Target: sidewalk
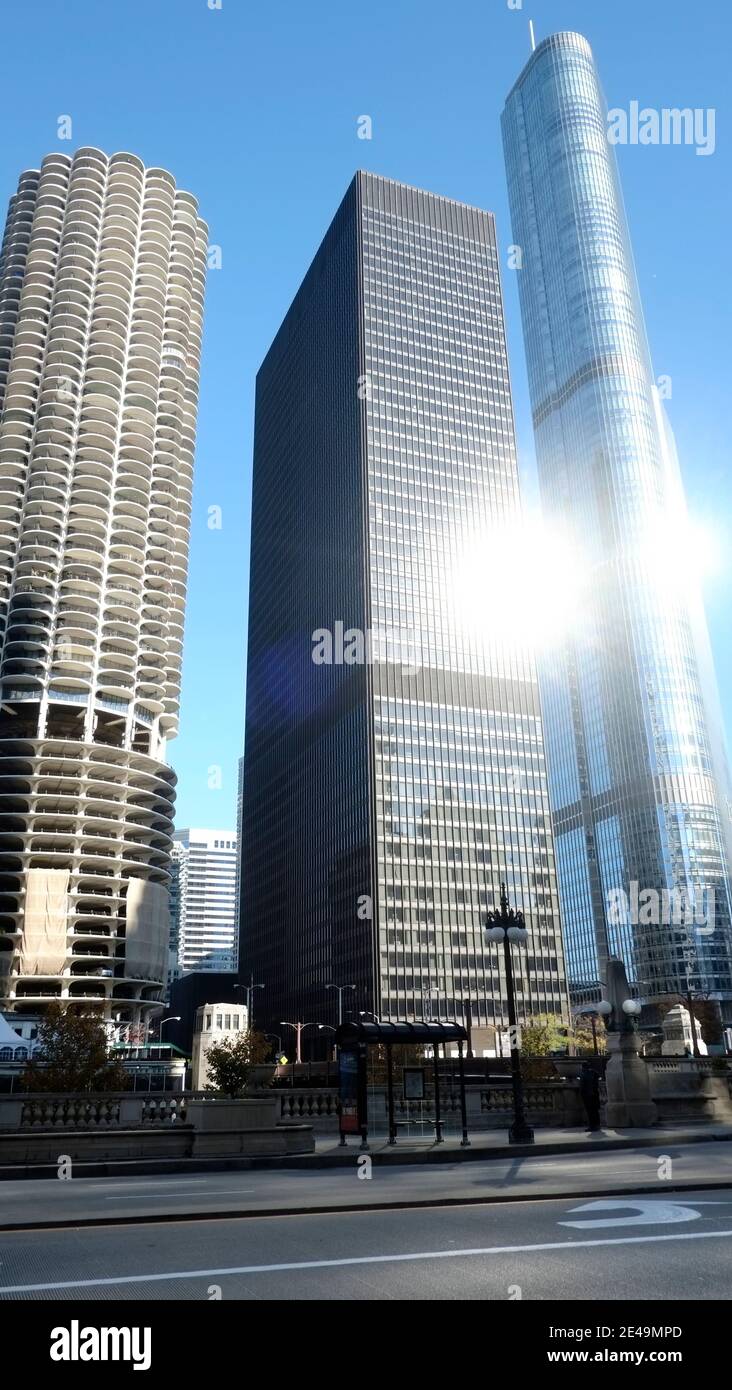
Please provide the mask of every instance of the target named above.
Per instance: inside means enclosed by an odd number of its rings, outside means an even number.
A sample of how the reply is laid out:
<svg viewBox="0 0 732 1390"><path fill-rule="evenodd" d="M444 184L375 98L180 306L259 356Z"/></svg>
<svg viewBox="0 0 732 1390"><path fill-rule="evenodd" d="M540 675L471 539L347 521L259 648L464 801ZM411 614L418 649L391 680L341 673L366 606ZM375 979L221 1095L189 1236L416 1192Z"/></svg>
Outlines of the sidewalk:
<svg viewBox="0 0 732 1390"><path fill-rule="evenodd" d="M534 1132L534 1144L513 1145L508 1142L508 1130L494 1130L471 1134L469 1147L462 1147L459 1134L448 1134L441 1145L436 1144L432 1138L399 1138L396 1145L390 1146L385 1135L370 1136L368 1151L374 1164L469 1161L496 1158L542 1156L665 1146L671 1143L686 1143L732 1141L732 1125L687 1124L620 1130L606 1128L593 1135L580 1128L537 1128ZM348 1137L345 1149L334 1136L316 1136L316 1153L280 1161L279 1166L336 1166L352 1164L361 1151L358 1136Z"/></svg>
<svg viewBox="0 0 732 1390"><path fill-rule="evenodd" d="M664 1148L671 1144L694 1144L732 1141L732 1125L683 1124L674 1126L618 1130L606 1129L591 1135L580 1129L554 1128L536 1129L534 1145L509 1145L507 1128L470 1134L470 1147L462 1147L459 1132L447 1135L440 1145L431 1138L401 1138L391 1147L385 1134L370 1135L368 1153L373 1166L426 1165L499 1159L531 1158L648 1148ZM195 1159L146 1159L75 1162L74 1171L78 1177L103 1178L125 1176L261 1170L300 1170L354 1167L362 1152L358 1136L350 1136L345 1146L340 1146L337 1134L316 1135L315 1153L274 1157L243 1157ZM57 1165L28 1165L0 1166L0 1196L3 1180L58 1178Z"/></svg>
<svg viewBox="0 0 732 1390"><path fill-rule="evenodd" d="M447 1142L434 1153L405 1145L398 1156L377 1146L366 1165L359 1147L334 1152L331 1138L320 1140L320 1152L300 1160L264 1160L250 1161L244 1171L242 1160L230 1160L227 1166L183 1165L117 1164L115 1174L89 1174L89 1165L74 1165L70 1181L27 1180L17 1175L0 1185L0 1230L49 1229L316 1214L332 1220L342 1213L457 1206L478 1206L574 1199L584 1201L627 1196L632 1207L643 1193L664 1202L671 1193L709 1191L712 1203L732 1206L732 1151L730 1129L689 1132L689 1128L592 1137L576 1136L573 1144L562 1131L544 1131L535 1147L519 1152L505 1144L497 1148L495 1134L465 1151Z"/></svg>

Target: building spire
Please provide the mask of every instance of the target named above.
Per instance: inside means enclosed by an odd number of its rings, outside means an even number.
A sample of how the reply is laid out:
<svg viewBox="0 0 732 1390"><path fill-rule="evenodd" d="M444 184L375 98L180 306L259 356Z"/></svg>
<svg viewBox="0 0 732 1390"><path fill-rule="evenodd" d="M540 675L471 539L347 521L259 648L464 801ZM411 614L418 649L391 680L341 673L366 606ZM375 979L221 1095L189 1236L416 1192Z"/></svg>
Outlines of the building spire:
<svg viewBox="0 0 732 1390"><path fill-rule="evenodd" d="M536 47L536 45L533 20L529 20L529 31L531 51L534 52Z"/></svg>

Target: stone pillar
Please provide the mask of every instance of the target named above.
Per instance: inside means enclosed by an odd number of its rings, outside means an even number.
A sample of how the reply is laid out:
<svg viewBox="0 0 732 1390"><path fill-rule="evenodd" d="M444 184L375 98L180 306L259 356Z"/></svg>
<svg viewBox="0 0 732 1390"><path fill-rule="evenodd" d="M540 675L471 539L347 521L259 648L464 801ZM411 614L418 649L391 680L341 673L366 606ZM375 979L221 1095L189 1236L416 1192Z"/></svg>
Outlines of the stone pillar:
<svg viewBox="0 0 732 1390"><path fill-rule="evenodd" d="M0 1097L0 1129L16 1130L20 1129L24 1097L4 1096Z"/></svg>
<svg viewBox="0 0 732 1390"><path fill-rule="evenodd" d="M641 1008L631 997L624 963L620 958L609 957L606 969L606 985L610 1011L608 1019L608 1061L605 1074L607 1094L606 1125L619 1128L652 1126L657 1122L657 1109L651 1098L649 1069L639 1055L639 1035L634 1021Z"/></svg>
<svg viewBox="0 0 732 1390"><path fill-rule="evenodd" d="M123 1128L138 1128L142 1123L142 1110L145 1097L144 1093L136 1093L122 1095L119 1104L119 1126Z"/></svg>
<svg viewBox="0 0 732 1390"><path fill-rule="evenodd" d="M653 1126L657 1121L657 1108L651 1098L649 1068L638 1054L638 1034L634 1031L608 1032L608 1048L609 1058L605 1074L607 1095L606 1122L608 1127L616 1128Z"/></svg>

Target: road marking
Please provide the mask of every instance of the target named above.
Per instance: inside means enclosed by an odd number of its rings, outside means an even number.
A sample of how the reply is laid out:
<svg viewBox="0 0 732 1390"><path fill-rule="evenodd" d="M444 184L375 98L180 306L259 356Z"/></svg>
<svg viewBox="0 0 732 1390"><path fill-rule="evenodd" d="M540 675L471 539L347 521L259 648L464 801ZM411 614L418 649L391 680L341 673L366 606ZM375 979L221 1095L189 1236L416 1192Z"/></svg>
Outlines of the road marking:
<svg viewBox="0 0 732 1390"><path fill-rule="evenodd" d="M0 1295L84 1288L104 1287L176 1280L351 1267L416 1261L569 1250L673 1241L732 1237L732 1230L721 1231L680 1233L654 1236L619 1237L513 1246L485 1247L400 1254L270 1264L174 1271L83 1280L73 1280L35 1284L0 1286Z"/></svg>
<svg viewBox="0 0 732 1390"><path fill-rule="evenodd" d="M240 1189L217 1189L201 1194L201 1197L216 1198L222 1195L250 1195L256 1189ZM108 1196L103 1200L112 1201L120 1201L129 1200L140 1201L145 1199L143 1194L135 1193L133 1194ZM166 1200L170 1200L179 1195L181 1200L190 1200L191 1193L173 1191L163 1194ZM149 1194L151 1199L160 1194L156 1191Z"/></svg>
<svg viewBox="0 0 732 1390"><path fill-rule="evenodd" d="M639 1200L618 1200L596 1200L571 1209L570 1214L628 1211L628 1208L637 1208L636 1214L620 1216L606 1215L594 1220L576 1221L558 1221L558 1225L582 1229L589 1228L627 1226L642 1224L671 1224L701 1219L701 1214L691 1206L655 1199Z"/></svg>
<svg viewBox="0 0 732 1390"><path fill-rule="evenodd" d="M160 1190L165 1187L174 1187L197 1186L209 1183L211 1178L169 1179L164 1179L153 1176L147 1181L134 1183L127 1180L119 1180L118 1187L127 1187L144 1188L148 1190ZM77 1179L76 1183L84 1182L101 1186L109 1186L114 1179Z"/></svg>

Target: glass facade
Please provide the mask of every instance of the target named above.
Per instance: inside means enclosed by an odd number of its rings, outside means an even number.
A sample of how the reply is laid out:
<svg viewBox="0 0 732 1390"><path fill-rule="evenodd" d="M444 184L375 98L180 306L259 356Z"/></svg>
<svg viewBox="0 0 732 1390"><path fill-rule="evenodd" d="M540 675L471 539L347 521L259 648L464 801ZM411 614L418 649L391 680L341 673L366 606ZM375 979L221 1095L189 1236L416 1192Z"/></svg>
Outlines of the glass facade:
<svg viewBox="0 0 732 1390"><path fill-rule="evenodd" d="M543 664L541 675L554 827L571 992L578 1001L598 998L607 955L621 954L641 998L691 990L719 999L727 1017L732 999L729 782L693 550L689 549L682 486L671 432L654 382L613 151L607 137L606 109L590 47L581 35L559 32L538 45L505 102L503 132L514 242L520 250L519 289L543 507L548 527L559 526L577 565L577 606L561 644ZM662 893L678 895L676 908L664 913Z"/></svg>
<svg viewBox="0 0 732 1390"><path fill-rule="evenodd" d="M512 901L526 913L531 945L517 967L520 1010L566 1011L565 982L537 676L529 650L476 628L461 615L459 577L466 554L485 551L497 527L519 515L515 442L494 224L491 214L364 173L357 175L259 374L255 444L252 583L243 807L241 965L264 983L270 1010L300 1008L299 1016L332 1023L336 1004L328 982L357 984L354 1006L390 1018L466 1018L487 1031L504 1026L502 964L480 925L505 879ZM354 659L314 664L312 635L335 632L340 621ZM288 890L296 864L302 887ZM350 634L364 633L363 650Z"/></svg>

